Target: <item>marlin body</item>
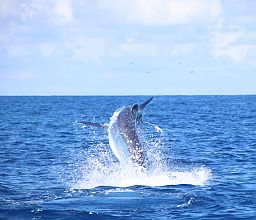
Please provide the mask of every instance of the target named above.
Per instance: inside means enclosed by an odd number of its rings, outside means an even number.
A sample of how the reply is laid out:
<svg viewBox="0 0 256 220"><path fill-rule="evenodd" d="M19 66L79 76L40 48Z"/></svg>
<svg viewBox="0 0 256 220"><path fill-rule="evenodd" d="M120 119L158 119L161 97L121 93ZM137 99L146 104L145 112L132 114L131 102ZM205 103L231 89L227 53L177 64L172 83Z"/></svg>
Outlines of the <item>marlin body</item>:
<svg viewBox="0 0 256 220"><path fill-rule="evenodd" d="M131 105L127 107L124 107L116 111L111 118L109 125L103 125L95 123L89 122L81 122L84 124L90 125L98 127L107 128L110 146L114 154L120 163L127 163L131 162L135 163L139 165L144 165L145 159L142 146L137 133L137 127L142 121L142 112L145 107L153 98L152 97L140 105L136 104Z"/></svg>

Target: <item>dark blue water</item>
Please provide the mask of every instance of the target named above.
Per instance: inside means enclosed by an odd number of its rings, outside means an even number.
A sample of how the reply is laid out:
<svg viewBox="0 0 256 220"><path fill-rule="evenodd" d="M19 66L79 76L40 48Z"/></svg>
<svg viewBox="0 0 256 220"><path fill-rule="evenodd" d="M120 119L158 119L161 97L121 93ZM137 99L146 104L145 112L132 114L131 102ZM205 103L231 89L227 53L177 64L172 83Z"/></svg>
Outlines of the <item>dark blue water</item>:
<svg viewBox="0 0 256 220"><path fill-rule="evenodd" d="M147 172L120 167L109 147L107 132L103 129L82 126L78 121L88 121L108 123L113 113L120 107L146 100L147 97L132 97L0 97L0 219L256 219L256 96L156 96L145 110L144 120L162 128L162 133L155 132L154 127L143 123L139 131L147 159Z"/></svg>

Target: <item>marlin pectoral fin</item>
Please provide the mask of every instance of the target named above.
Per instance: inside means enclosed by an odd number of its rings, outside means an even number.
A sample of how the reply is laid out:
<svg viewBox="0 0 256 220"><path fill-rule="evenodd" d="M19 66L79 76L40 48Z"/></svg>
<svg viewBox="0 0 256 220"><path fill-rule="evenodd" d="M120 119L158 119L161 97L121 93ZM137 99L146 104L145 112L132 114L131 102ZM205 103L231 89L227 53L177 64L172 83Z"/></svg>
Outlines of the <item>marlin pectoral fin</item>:
<svg viewBox="0 0 256 220"><path fill-rule="evenodd" d="M95 126L95 127L107 129L108 127L108 125L106 124L102 124L93 122L89 122L84 121L80 122L80 123L91 126Z"/></svg>

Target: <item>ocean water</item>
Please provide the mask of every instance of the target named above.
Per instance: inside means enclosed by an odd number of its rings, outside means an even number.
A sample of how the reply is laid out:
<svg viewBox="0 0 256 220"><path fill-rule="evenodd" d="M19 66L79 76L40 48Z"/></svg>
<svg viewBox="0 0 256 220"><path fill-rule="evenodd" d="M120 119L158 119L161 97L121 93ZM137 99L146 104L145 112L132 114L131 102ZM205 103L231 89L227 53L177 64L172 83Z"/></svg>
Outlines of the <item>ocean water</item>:
<svg viewBox="0 0 256 220"><path fill-rule="evenodd" d="M120 165L110 149L106 130L94 127L86 126L78 122L85 121L109 123L112 115L121 107L145 101L148 97L138 96L125 97L119 96L112 97L0 97L0 219L192 219L256 219L256 96L156 96L144 110L143 121L138 130L147 160L146 170L133 166Z"/></svg>

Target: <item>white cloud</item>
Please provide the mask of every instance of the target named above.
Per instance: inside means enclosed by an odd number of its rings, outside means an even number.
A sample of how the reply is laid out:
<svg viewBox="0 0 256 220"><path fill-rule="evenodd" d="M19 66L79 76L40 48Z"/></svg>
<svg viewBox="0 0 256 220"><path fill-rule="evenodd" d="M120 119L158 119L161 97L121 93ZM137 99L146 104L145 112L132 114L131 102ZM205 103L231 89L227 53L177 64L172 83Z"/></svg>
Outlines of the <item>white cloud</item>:
<svg viewBox="0 0 256 220"><path fill-rule="evenodd" d="M27 56L29 52L27 46L28 45L15 44L11 44L13 45L8 45L6 49L7 49L7 53L12 57L23 57Z"/></svg>
<svg viewBox="0 0 256 220"><path fill-rule="evenodd" d="M155 45L148 43L129 42L128 42L120 44L120 48L121 52L125 53L131 56L145 56L143 57L150 56L156 56L157 54L157 49Z"/></svg>
<svg viewBox="0 0 256 220"><path fill-rule="evenodd" d="M58 0L56 4L55 3L54 11L57 16L57 18L58 18L60 22L68 22L73 20L73 10L71 5L71 1L67 0Z"/></svg>
<svg viewBox="0 0 256 220"><path fill-rule="evenodd" d="M246 59L248 55L251 51L256 50L256 44L242 43L242 40L245 40L249 34L245 32L239 31L235 31L237 32L230 32L224 33L218 32L214 32L211 40L212 48L211 55L216 59L223 57L227 57L231 59L236 62L240 62Z"/></svg>
<svg viewBox="0 0 256 220"><path fill-rule="evenodd" d="M8 72L4 74L0 74L0 80L1 82L5 82L6 83L1 85L3 86L1 87L6 86L11 83L12 84L17 82L20 83L28 82L35 79L37 77L29 71L27 70L18 70L18 71L14 69L10 72Z"/></svg>
<svg viewBox="0 0 256 220"><path fill-rule="evenodd" d="M39 16L45 20L51 20L57 24L61 24L73 21L74 17L73 9L79 7L79 2L78 4L72 0L30 0L26 1L12 0L0 0L0 16L14 16L18 18L23 22L27 22L33 20L37 16Z"/></svg>
<svg viewBox="0 0 256 220"><path fill-rule="evenodd" d="M238 16L236 19L238 23L245 24L255 24L256 20L256 15L241 15L243 16Z"/></svg>
<svg viewBox="0 0 256 220"><path fill-rule="evenodd" d="M20 11L19 9L20 16L22 21L27 21L33 19L35 15L39 13L39 11L45 9L46 5L44 4L46 3L41 0L36 0L38 1L34 1L20 4Z"/></svg>
<svg viewBox="0 0 256 220"><path fill-rule="evenodd" d="M43 56L48 57L52 56L56 50L57 49L55 44L51 43L42 43L38 45L38 47L40 51Z"/></svg>
<svg viewBox="0 0 256 220"><path fill-rule="evenodd" d="M17 1L15 0L0 0L0 16L6 16L11 14L12 12L13 14L13 9L16 7L14 7L17 3Z"/></svg>
<svg viewBox="0 0 256 220"><path fill-rule="evenodd" d="M174 46L171 52L172 54L176 56L185 54L189 54L190 53L194 50L195 46L193 43L186 43L182 44L179 44Z"/></svg>
<svg viewBox="0 0 256 220"><path fill-rule="evenodd" d="M108 10L114 17L123 21L128 22L140 23L148 25L169 25L187 23L199 22L205 23L210 21L214 21L218 20L222 8L221 4L219 0L122 0L124 1L116 0L98 0L98 6L104 10Z"/></svg>
<svg viewBox="0 0 256 220"><path fill-rule="evenodd" d="M236 62L240 62L246 59L248 55L249 52L256 49L256 46L254 45L233 45L226 48L223 48L216 53L215 54L215 58L218 58L224 56L228 57Z"/></svg>
<svg viewBox="0 0 256 220"><path fill-rule="evenodd" d="M96 38L90 37L72 37L69 41L65 43L65 47L71 51L74 60L85 61L91 61L96 62L100 60L100 58L106 54L106 40L102 38L94 37Z"/></svg>
<svg viewBox="0 0 256 220"><path fill-rule="evenodd" d="M227 46L227 45L235 43L243 36L243 32L239 31L237 32L233 32L225 33L217 32L213 33L212 43L215 48L222 48Z"/></svg>

